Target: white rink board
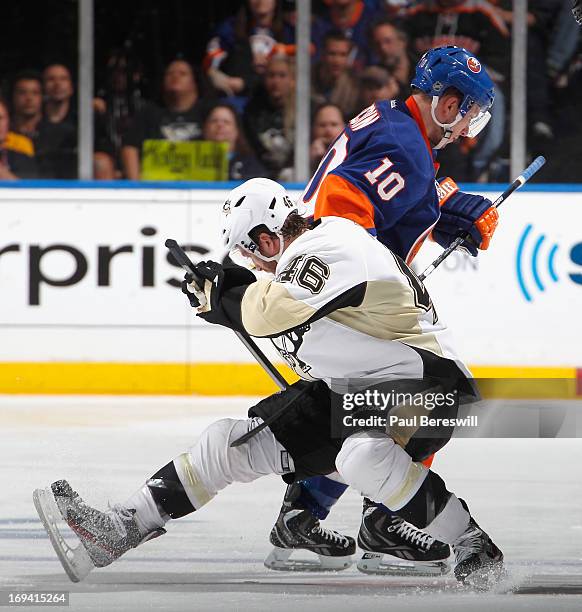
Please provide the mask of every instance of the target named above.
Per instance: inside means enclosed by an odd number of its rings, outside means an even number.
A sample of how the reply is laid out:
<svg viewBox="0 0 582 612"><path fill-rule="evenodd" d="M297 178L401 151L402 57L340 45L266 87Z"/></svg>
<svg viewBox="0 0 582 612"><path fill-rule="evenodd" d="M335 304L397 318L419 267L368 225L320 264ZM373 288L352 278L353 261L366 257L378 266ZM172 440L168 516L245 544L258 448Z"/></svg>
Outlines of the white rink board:
<svg viewBox="0 0 582 612"><path fill-rule="evenodd" d="M425 282L439 313L452 329L459 352L469 363L477 365L582 366L582 246L582 193L540 193L524 192L514 194L500 209L500 222L489 248L476 259L460 253L453 253ZM414 268L420 272L442 251L435 243L427 243L421 250L414 263ZM499 194L485 194L493 200Z"/></svg>
<svg viewBox="0 0 582 612"><path fill-rule="evenodd" d="M0 240L0 323L3 341L0 345L0 361L241 362L252 360L230 332L198 322L174 283L181 279L181 270L167 263L164 239L171 237L195 249L199 257L220 259L224 253L219 244L218 211L227 191L217 190L89 189L3 189L0 210L4 231ZM438 313L452 327L460 354L471 364L531 366L577 366L582 364L582 201L582 193L517 193L502 207L500 224L490 249L476 260L455 253L426 281ZM441 251L435 244L425 244L414 265L419 272ZM121 248L128 250L111 257L112 252ZM150 236L141 232L151 227ZM66 285L52 286L55 281Z"/></svg>

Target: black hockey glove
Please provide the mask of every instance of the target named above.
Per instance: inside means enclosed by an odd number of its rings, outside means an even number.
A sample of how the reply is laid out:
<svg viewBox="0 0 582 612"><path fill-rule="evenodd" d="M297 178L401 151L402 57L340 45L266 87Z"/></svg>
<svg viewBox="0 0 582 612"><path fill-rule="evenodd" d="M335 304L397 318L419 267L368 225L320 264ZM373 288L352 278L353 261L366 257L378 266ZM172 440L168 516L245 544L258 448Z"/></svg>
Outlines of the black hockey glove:
<svg viewBox="0 0 582 612"><path fill-rule="evenodd" d="M187 296L192 306L198 308L198 316L210 323L222 325L234 329L242 330L240 307L243 294L249 284L253 283L256 279L253 273L245 268L231 264L224 266L212 261L198 263L195 268L196 275L187 273L182 284L182 290Z"/></svg>
<svg viewBox="0 0 582 612"><path fill-rule="evenodd" d="M207 305L207 301L203 288L203 284L199 279L200 286L196 281L195 276L191 273L186 273L185 277L181 284L181 290L187 297L190 303L193 308L201 308Z"/></svg>

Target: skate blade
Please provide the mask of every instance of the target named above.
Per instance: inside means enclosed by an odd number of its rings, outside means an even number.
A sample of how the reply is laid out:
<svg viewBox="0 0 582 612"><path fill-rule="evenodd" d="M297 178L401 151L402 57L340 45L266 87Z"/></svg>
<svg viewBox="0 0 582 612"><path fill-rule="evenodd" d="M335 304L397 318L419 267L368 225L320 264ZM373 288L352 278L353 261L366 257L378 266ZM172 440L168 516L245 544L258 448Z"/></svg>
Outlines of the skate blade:
<svg viewBox="0 0 582 612"><path fill-rule="evenodd" d="M272 570L281 571L311 572L334 571L341 571L348 568L352 565L353 561L351 556L334 557L321 555L317 555L317 559L289 559L294 552L310 552L303 549L285 549L275 546L264 562L265 567Z"/></svg>
<svg viewBox="0 0 582 612"><path fill-rule="evenodd" d="M447 560L435 561L409 561L397 559L390 555L386 555L379 553L365 552L361 558L357 563L357 569L361 572L367 574L378 574L402 576L438 576L446 574L451 570Z"/></svg>
<svg viewBox="0 0 582 612"><path fill-rule="evenodd" d="M52 545L65 571L72 582L79 582L85 578L95 566L92 562L84 546L79 542L78 547L71 547L64 538L58 526L59 521L65 523L56 504L51 489L38 489L33 492L33 501L40 519L48 535Z"/></svg>

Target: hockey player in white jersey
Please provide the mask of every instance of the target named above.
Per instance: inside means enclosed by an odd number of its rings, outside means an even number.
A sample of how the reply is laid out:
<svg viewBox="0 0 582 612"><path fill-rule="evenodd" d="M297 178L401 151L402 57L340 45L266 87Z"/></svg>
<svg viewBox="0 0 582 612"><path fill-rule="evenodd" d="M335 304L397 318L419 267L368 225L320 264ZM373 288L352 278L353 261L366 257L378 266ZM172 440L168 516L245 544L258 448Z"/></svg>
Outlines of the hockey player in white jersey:
<svg viewBox="0 0 582 612"><path fill-rule="evenodd" d="M312 228L301 218L282 187L265 179L253 179L232 192L223 209L223 235L227 248L239 247L274 270L276 278L257 280L247 269L204 262L195 267L199 278L205 279L204 288L191 281L185 289L203 319L260 337L269 337L303 380L296 384L297 399L281 416L242 445L233 447L231 443L272 415L280 407L275 394L250 409L248 420L222 419L209 426L191 448L160 469L132 496L104 513L90 506L63 479L34 494L35 505L62 563L72 580L81 580L92 568L105 566L144 541L164 533L166 523L196 511L231 482L248 482L270 473L295 475L296 479L338 471L345 482L376 503L383 504L431 537L452 545L456 556L455 576L461 581L485 587L502 573L503 554L470 515L467 505L447 490L442 479L411 456L423 444L414 430L364 428L342 439L331 437L332 408L329 385L333 379L423 379L463 393L471 393L465 369L452 350L446 327L439 321L427 292L406 265L356 223L337 217L326 218ZM303 531L322 555L332 536L314 522ZM64 520L77 536L81 545L73 550L64 540L60 524ZM429 439L430 453L447 442ZM344 541L344 549L353 548L353 541ZM296 512L288 521L301 516Z"/></svg>

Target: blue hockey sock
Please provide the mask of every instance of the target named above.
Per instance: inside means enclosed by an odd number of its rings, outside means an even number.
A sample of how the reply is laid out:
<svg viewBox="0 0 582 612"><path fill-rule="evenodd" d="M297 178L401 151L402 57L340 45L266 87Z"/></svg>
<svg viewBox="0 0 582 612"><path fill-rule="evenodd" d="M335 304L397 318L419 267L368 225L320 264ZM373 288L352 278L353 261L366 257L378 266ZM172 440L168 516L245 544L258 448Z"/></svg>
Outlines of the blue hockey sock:
<svg viewBox="0 0 582 612"><path fill-rule="evenodd" d="M312 514L321 520L326 518L331 508L346 490L348 485L332 480L323 476L317 476L302 481L299 483L301 487L301 494L298 500L310 510Z"/></svg>

